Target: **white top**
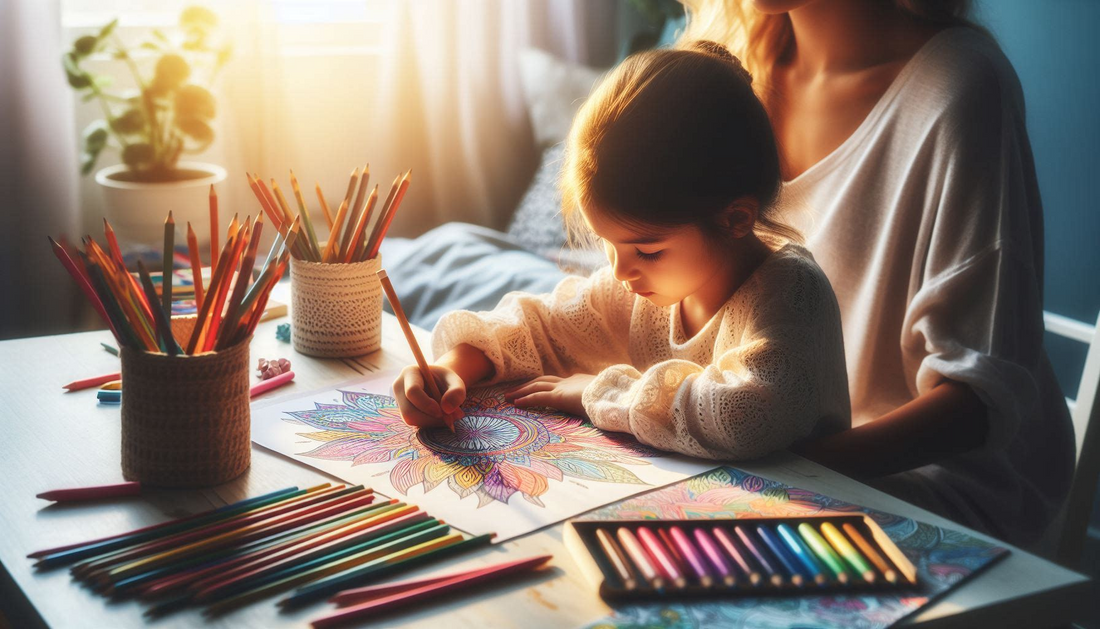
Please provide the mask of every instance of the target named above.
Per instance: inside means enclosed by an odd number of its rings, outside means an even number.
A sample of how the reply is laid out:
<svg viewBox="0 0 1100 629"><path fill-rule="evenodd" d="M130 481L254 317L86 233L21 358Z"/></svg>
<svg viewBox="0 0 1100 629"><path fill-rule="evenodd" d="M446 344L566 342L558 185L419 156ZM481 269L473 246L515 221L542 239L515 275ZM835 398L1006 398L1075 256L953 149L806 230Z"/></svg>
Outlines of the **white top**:
<svg viewBox="0 0 1100 629"><path fill-rule="evenodd" d="M482 350L496 369L493 382L528 379L543 375L598 374L584 392L582 402L593 424L602 429L633 433L639 440L657 448L712 459L749 459L786 447L799 438L843 430L851 424L838 306L825 276L804 248L789 244L770 255L699 332L689 339L683 329L678 305L660 307L627 291L606 266L587 278L568 276L548 296L509 292L493 312L456 311L441 318L433 333L433 351L437 357L462 342Z"/></svg>
<svg viewBox="0 0 1100 629"><path fill-rule="evenodd" d="M1022 90L1010 64L993 40L970 28L951 28L937 34L913 57L853 135L827 157L783 187L782 218L800 230L836 292L842 314L854 427L866 423L914 399L946 378L969 384L989 408L990 433L981 451L917 470L913 482L921 482L967 517L1006 538L1025 544L1038 536L1067 492L1074 462L1072 427L1064 400L1042 347L1042 207L1025 124Z"/></svg>

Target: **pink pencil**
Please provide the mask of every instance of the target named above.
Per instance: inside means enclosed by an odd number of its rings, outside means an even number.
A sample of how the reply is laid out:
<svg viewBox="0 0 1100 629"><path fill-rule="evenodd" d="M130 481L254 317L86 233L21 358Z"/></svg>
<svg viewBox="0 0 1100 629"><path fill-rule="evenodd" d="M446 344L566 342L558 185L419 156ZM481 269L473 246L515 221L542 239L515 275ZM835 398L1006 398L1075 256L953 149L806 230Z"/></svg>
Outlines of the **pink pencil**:
<svg viewBox="0 0 1100 629"><path fill-rule="evenodd" d="M121 373L118 372L72 382L63 386L63 388L72 391L80 390L99 386L108 382L121 379Z"/></svg>
<svg viewBox="0 0 1100 629"><path fill-rule="evenodd" d="M512 562L481 571L473 576L460 575L448 580L431 583L419 588L403 592L354 606L332 615L313 621L311 626L317 629L344 625L385 610L424 600L430 600L439 595L453 592L500 578L509 574L524 571L540 566L550 559L549 554L518 562Z"/></svg>
<svg viewBox="0 0 1100 629"><path fill-rule="evenodd" d="M141 484L137 482L125 482L117 484L98 486L52 490L37 494L37 498L58 502L64 502L90 500L135 495L139 494L141 490Z"/></svg>
<svg viewBox="0 0 1100 629"><path fill-rule="evenodd" d="M250 391L250 397L255 397L275 388L277 388L293 380L294 376L294 371L288 371L261 382L253 386Z"/></svg>

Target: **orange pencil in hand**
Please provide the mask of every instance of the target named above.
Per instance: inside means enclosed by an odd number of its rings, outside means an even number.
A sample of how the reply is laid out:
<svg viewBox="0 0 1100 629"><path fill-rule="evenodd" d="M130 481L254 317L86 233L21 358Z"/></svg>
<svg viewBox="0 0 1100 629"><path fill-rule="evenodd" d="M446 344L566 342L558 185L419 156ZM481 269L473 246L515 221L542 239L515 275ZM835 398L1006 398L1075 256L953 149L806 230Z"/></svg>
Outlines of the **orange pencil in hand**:
<svg viewBox="0 0 1100 629"><path fill-rule="evenodd" d="M385 270L381 268L376 274L379 279L392 307L417 362L429 394L434 400L441 403L442 396L432 373L416 340L406 316ZM454 432L454 424L457 418L444 413L442 419L449 429Z"/></svg>

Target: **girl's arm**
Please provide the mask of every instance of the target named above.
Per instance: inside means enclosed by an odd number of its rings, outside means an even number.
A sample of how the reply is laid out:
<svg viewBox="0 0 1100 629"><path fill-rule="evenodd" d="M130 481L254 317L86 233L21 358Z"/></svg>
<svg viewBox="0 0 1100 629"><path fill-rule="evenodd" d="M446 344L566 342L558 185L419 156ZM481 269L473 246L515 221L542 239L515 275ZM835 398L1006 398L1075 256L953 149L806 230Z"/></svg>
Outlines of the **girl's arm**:
<svg viewBox="0 0 1100 629"><path fill-rule="evenodd" d="M969 386L952 380L945 381L891 412L862 426L799 445L795 451L816 462L855 478L871 478L909 470L973 450L985 443L988 430L987 408Z"/></svg>
<svg viewBox="0 0 1100 629"><path fill-rule="evenodd" d="M438 359L434 361L435 364L451 370L457 374L468 387L492 377L495 371L494 367L487 357L484 352L468 344L463 343L456 346Z"/></svg>

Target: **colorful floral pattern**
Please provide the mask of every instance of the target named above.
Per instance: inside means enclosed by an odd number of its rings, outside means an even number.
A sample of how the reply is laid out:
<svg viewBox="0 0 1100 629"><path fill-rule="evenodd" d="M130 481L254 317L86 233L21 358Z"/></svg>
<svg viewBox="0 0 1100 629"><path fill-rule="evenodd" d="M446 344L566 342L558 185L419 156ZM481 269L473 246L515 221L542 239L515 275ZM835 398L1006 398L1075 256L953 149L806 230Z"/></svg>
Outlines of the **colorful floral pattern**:
<svg viewBox="0 0 1100 629"><path fill-rule="evenodd" d="M323 444L300 456L362 464L397 461L390 472L390 481L403 495L419 484L425 493L444 483L460 498L476 495L479 507L498 501L506 504L516 492L533 505L544 507L540 497L549 490L551 481L561 482L567 477L583 481L642 485L646 484L622 464L647 465L646 458L662 455L624 434L602 432L576 417L546 409L533 413L504 402L502 387L472 390L463 406L466 416L456 423L454 434L445 428L419 429L408 426L402 419L392 397L368 393L341 390L342 404L314 403L316 409L287 412L290 420L319 430L298 434Z"/></svg>
<svg viewBox="0 0 1100 629"><path fill-rule="evenodd" d="M966 534L860 507L731 468L725 467L585 514L580 520L622 519L759 518L863 512L871 516L917 567L922 586L917 592L848 596L812 596L781 598L739 598L718 602L624 604L616 607L615 614L592 625L588 629L626 629L748 627L766 629L857 627L861 629L884 629L926 604L931 599L1009 552L1005 549Z"/></svg>

